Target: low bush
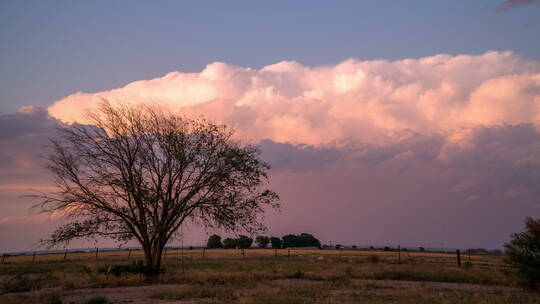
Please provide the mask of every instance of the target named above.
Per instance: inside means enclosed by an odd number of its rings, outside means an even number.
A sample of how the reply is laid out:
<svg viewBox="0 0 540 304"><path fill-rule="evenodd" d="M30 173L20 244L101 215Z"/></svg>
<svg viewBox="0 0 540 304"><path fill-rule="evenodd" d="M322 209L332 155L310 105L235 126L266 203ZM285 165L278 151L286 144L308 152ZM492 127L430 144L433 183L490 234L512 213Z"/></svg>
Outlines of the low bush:
<svg viewBox="0 0 540 304"><path fill-rule="evenodd" d="M137 261L130 264L124 265L106 265L100 268L99 268L98 272L102 274L111 274L115 276L120 276L123 274L142 274L147 276L152 275L156 275L163 272L163 270L156 274L156 270L146 267L142 261Z"/></svg>
<svg viewBox="0 0 540 304"><path fill-rule="evenodd" d="M56 277L50 274L45 273L39 274L19 273L13 277L2 282L0 287L2 292L6 293L15 292L23 292L40 289L49 285L57 281Z"/></svg>
<svg viewBox="0 0 540 304"><path fill-rule="evenodd" d="M108 302L107 298L106 297L98 296L96 297L91 298L85 302L87 303L85 304L107 304Z"/></svg>
<svg viewBox="0 0 540 304"><path fill-rule="evenodd" d="M301 279L305 277L305 273L299 270L298 270L293 274L292 274L291 278L296 279Z"/></svg>
<svg viewBox="0 0 540 304"><path fill-rule="evenodd" d="M150 297L155 299L166 300L174 300L197 299L209 299L230 300L236 300L236 296L234 292L234 288L226 286L217 286L211 287L205 286L193 285L191 286L185 286L178 288L166 288L155 290L152 293Z"/></svg>
<svg viewBox="0 0 540 304"><path fill-rule="evenodd" d="M368 262L372 263L376 263L380 262L380 258L378 256L374 255L370 255L367 259Z"/></svg>

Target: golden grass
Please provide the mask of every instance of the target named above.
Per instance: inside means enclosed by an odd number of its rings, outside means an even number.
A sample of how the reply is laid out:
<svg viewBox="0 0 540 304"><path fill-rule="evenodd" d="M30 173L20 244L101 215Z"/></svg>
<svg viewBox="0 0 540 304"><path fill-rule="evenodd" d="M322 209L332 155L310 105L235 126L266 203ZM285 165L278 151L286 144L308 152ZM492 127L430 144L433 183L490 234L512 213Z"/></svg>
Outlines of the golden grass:
<svg viewBox="0 0 540 304"><path fill-rule="evenodd" d="M218 260L231 259L273 259L277 253L277 258L282 259L305 259L316 259L322 257L323 259L356 261L364 259L371 256L375 256L384 261L398 261L398 253L394 251L360 250L295 250L281 249L277 250L271 249L248 249L244 251L240 249L208 249L203 251L203 249L167 249L164 256L164 260L185 258L187 260L203 260L203 255L205 260L220 259ZM456 263L456 254L452 253L422 252L403 252L399 253L401 262L416 262L426 264L430 263L435 264L446 264L450 265ZM122 251L104 251L98 252L97 260L114 260L123 261L140 259L144 256L142 250L131 250L131 252L124 250ZM472 255L462 254L462 263L470 262L477 265L498 266L504 267L503 256L481 255ZM88 261L95 260L96 256L95 252L79 252L75 253L68 253L65 260L72 261ZM64 253L57 254L52 254L36 255L35 260L36 263L43 262L64 261ZM33 255L23 255L21 256L9 256L5 258L5 263L32 263Z"/></svg>
<svg viewBox="0 0 540 304"><path fill-rule="evenodd" d="M128 286L146 286L150 290L142 295L140 287L125 293L129 296L146 299L151 303L152 299L189 301L193 303L414 303L536 303L537 295L521 291L517 287L517 282L503 262L502 257L471 255L472 267L457 267L455 255L444 253L414 252L402 253L398 262L397 252L354 250L290 250L278 250L276 258L274 250L245 249L243 257L242 250L206 250L202 259L203 249L187 250L168 250L164 262L165 274L150 281L140 274L126 274L118 276L100 272L99 269L114 264L126 264L142 258L142 252L132 250L130 260L127 260L128 251L100 252L96 261L94 252L68 254L67 260L63 262L63 254L37 256L35 265L31 263L32 256L20 257L9 257L4 265L0 265L0 286L8 286L7 281L17 279L29 291L0 295L0 303L43 303L44 299L78 299L83 303L89 296L101 296L100 290L109 297L119 293L107 291L113 288L131 288ZM379 262L373 263L372 255L378 257ZM463 255L463 262L468 261L468 256ZM84 290L89 290L86 297Z"/></svg>

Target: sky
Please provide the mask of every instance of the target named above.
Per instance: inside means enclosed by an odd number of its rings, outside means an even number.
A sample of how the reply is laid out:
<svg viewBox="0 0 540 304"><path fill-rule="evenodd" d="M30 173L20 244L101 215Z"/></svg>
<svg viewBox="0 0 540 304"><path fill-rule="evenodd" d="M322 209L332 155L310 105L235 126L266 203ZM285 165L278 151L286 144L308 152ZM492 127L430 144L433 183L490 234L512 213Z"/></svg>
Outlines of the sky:
<svg viewBox="0 0 540 304"><path fill-rule="evenodd" d="M267 214L268 233L279 236L289 233L311 232L327 243L465 248L474 247L500 248L512 233L521 230L526 216L540 217L540 32L540 0L481 0L467 1L163 1L157 3L133 1L4 1L0 2L0 206L0 251L31 250L58 222L30 210L33 202L21 197L30 189L51 190L51 177L44 169L40 155L46 154L47 138L56 136L56 127L83 121L82 112L104 98L112 102L156 103L184 115L202 115L236 127L238 139L261 145L263 158L272 165L271 186L282 196L282 211ZM201 245L209 232L190 226L185 236L188 243ZM81 241L71 246L91 246Z"/></svg>

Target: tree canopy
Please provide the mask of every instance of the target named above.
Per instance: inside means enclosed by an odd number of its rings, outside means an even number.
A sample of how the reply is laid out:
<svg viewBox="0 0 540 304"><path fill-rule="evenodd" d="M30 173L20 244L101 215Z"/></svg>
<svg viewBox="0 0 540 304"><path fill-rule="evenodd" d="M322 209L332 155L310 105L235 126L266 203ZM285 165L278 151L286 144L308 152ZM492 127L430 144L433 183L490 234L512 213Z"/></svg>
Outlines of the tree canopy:
<svg viewBox="0 0 540 304"><path fill-rule="evenodd" d="M207 248L211 249L218 248L222 248L223 246L222 242L221 241L221 237L218 235L214 234L210 236L207 242Z"/></svg>
<svg viewBox="0 0 540 304"><path fill-rule="evenodd" d="M270 241L269 237L265 236L257 236L255 240L259 248L266 248Z"/></svg>
<svg viewBox="0 0 540 304"><path fill-rule="evenodd" d="M505 244L505 246L507 257L507 263L517 268L519 276L528 287L538 289L540 282L540 219L535 219L528 217L525 222L525 231L512 234L511 241Z"/></svg>
<svg viewBox="0 0 540 304"><path fill-rule="evenodd" d="M75 124L60 130L61 136L51 141L51 153L47 156L49 170L59 191L52 193L42 193L34 196L42 200L38 206L42 212L61 214L68 222L60 227L44 242L53 247L70 241L76 238L107 237L122 241L136 239L143 247L147 267L159 269L164 246L175 236L182 225L189 221L211 228L220 228L233 231L242 230L250 232L259 231L264 228L260 216L266 206L278 207L278 195L267 188L269 164L259 159L260 151L256 145L243 145L233 138L233 131L225 126L216 124L204 119L188 119L152 106L113 105L104 101L100 106L87 112L88 125Z"/></svg>
<svg viewBox="0 0 540 304"><path fill-rule="evenodd" d="M283 245L284 248L297 247L316 247L320 248L321 246L320 241L313 236L313 235L306 233L302 233L299 235L289 234L282 237Z"/></svg>
<svg viewBox="0 0 540 304"><path fill-rule="evenodd" d="M271 245L273 249L278 249L282 248L282 243L283 243L281 239L277 237L270 237L270 239Z"/></svg>

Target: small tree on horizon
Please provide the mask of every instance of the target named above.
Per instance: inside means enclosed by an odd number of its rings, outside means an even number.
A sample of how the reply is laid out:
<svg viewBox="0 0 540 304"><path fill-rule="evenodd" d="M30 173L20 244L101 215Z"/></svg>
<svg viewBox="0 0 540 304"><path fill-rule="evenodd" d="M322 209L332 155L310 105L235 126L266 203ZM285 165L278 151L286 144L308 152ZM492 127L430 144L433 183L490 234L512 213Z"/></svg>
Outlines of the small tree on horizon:
<svg viewBox="0 0 540 304"><path fill-rule="evenodd" d="M265 236L257 236L255 240L259 248L266 248L270 241L269 237Z"/></svg>
<svg viewBox="0 0 540 304"><path fill-rule="evenodd" d="M236 243L238 248L242 249L246 249L250 248L253 243L253 239L249 237L244 235L240 235L238 239L236 239Z"/></svg>
<svg viewBox="0 0 540 304"><path fill-rule="evenodd" d="M207 242L207 248L211 249L222 248L223 246L222 242L221 241L221 237L218 235L214 234L210 236Z"/></svg>
<svg viewBox="0 0 540 304"><path fill-rule="evenodd" d="M321 248L321 246L320 241L313 236L313 235L306 233L302 233L299 235L289 234L282 237L283 245L284 248L295 247L314 247Z"/></svg>
<svg viewBox="0 0 540 304"><path fill-rule="evenodd" d="M195 120L187 119L151 106L122 104L118 105L103 102L96 108L88 111L87 116L88 125L75 124L60 129L61 137L51 140L51 152L47 158L47 168L52 173L58 192L32 195L42 201L37 206L41 212L60 215L69 222L57 228L51 236L42 242L50 247L55 247L69 242L74 239L103 237L125 242L133 239L139 242L143 249L146 267L154 273L160 271L162 255L165 246L186 222L194 222L209 228L219 228L229 231L246 231L251 233L263 230L260 215L266 206L278 207L278 195L265 187L268 181L267 172L270 166L258 158L260 154L258 147L251 145L244 145L233 139L233 132L225 126L215 124L203 119Z"/></svg>
<svg viewBox="0 0 540 304"><path fill-rule="evenodd" d="M282 242L281 238L275 237L270 237L271 248L272 247L274 249L281 249L282 247Z"/></svg>
<svg viewBox="0 0 540 304"><path fill-rule="evenodd" d="M238 247L237 239L229 238L225 238L223 241L223 248L228 249L234 249Z"/></svg>

